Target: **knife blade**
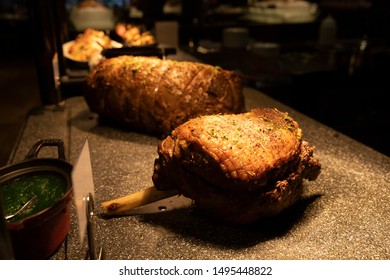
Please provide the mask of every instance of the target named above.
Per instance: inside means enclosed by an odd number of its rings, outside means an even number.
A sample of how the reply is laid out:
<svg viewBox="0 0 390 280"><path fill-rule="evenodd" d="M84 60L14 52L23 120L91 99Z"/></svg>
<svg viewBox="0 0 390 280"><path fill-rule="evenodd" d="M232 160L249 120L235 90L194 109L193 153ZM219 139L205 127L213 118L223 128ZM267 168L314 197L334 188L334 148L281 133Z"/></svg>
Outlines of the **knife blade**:
<svg viewBox="0 0 390 280"><path fill-rule="evenodd" d="M85 238L87 226L87 219L86 215L87 207L87 199L90 193L94 197L94 186L92 169L90 153L88 139L86 139L84 145L74 166L72 173L72 180L74 191L74 198L77 212L79 231L80 243L83 244Z"/></svg>

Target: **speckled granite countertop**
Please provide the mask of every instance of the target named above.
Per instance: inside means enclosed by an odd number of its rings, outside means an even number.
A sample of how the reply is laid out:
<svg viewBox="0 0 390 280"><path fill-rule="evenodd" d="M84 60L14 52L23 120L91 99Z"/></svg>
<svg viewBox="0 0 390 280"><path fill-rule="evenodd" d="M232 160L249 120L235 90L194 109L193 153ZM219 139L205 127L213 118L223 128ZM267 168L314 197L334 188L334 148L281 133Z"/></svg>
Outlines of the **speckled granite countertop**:
<svg viewBox="0 0 390 280"><path fill-rule="evenodd" d="M103 244L107 259L330 259L390 259L390 183L389 179L390 163L389 158L305 116L253 89L245 88L247 109L258 106L275 107L288 112L299 122L303 130L303 138L316 147L315 154L322 164L322 172L316 181L304 183L304 196L299 203L279 216L250 226L232 226L209 220L190 207L181 207L169 210L188 201L170 199L151 205L142 213L108 219L96 216L95 229L98 238ZM160 139L99 124L96 116L89 111L82 97L71 97L61 107L49 108L40 108L29 115L10 162L21 161L31 146L40 138L64 138L69 162L74 163L86 139L89 141L95 186L95 209L99 214L101 202L129 194L152 185L153 162L157 155L157 145ZM87 245L79 246L77 219L73 206L70 230L67 239L51 259L84 259ZM52 151L41 151L40 156L51 156ZM169 207L165 212L157 209L162 205Z"/></svg>

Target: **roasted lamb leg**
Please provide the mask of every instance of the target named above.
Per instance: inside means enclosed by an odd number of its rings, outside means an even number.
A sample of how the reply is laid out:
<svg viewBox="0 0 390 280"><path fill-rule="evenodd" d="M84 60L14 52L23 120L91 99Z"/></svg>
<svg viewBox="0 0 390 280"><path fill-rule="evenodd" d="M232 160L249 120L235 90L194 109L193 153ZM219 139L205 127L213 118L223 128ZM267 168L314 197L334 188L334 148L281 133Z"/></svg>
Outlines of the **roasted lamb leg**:
<svg viewBox="0 0 390 280"><path fill-rule="evenodd" d="M216 115L203 116L191 120L177 127L158 147L158 157L155 161L153 180L155 187L160 190L178 189L183 195L193 199L198 207L218 218L230 222L244 224L251 223L262 218L278 214L295 203L302 196L302 179L315 180L320 171L320 164L313 156L314 148L302 139L302 132L298 124L287 114L271 108L258 108L249 112L240 114Z"/></svg>

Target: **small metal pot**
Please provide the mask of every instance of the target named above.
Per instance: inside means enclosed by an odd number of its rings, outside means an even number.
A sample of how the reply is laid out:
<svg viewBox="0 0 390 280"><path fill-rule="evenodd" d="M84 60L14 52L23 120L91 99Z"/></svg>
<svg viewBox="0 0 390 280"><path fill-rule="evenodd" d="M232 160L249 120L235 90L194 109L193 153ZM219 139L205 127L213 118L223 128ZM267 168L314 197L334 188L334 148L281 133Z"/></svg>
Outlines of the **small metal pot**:
<svg viewBox="0 0 390 280"><path fill-rule="evenodd" d="M2 187L7 183L22 177L38 174L42 172L50 172L60 176L65 180L66 184L65 194L53 205L37 213L15 222L5 222L11 238L13 252L15 259L44 259L49 257L61 244L65 239L70 226L70 211L71 201L73 197L73 190L71 178L72 165L66 161L65 157L63 140L57 139L44 139L37 142L29 151L23 161L14 164L8 165L0 169L0 187ZM56 146L58 149L58 158L38 158L39 151L45 146Z"/></svg>

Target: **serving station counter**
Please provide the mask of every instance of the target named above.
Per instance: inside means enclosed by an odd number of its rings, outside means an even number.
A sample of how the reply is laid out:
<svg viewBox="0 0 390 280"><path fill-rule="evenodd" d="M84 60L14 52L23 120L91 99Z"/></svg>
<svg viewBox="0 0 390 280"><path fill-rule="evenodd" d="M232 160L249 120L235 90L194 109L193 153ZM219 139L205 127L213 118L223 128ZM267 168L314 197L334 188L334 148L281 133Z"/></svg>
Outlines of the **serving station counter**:
<svg viewBox="0 0 390 280"><path fill-rule="evenodd" d="M68 98L59 105L38 108L30 113L9 161L13 163L23 160L27 151L37 140L45 138L59 138L64 140L68 162L74 164L86 140L89 144L95 190L94 198L95 206L94 230L96 239L103 247L105 259L136 259L140 260L155 259L304 259L390 259L389 217L390 213L390 182L389 178L390 162L388 157L294 110L254 89L244 88L247 109L263 106L274 107L287 112L298 121L303 131L303 138L316 147L315 154L322 166L322 172L316 181L304 183L304 196L298 203L280 215L249 226L234 226L204 217L186 198L175 196L137 209L128 215L109 217L102 216L100 206L102 202L130 194L142 189L152 186L153 163L157 155L157 146L161 139L110 126L99 121L98 116L90 112L82 96ZM80 244L75 204L71 210L71 226L66 239L50 259L85 259L88 248L87 244ZM40 155L50 157L52 152L48 148Z"/></svg>

